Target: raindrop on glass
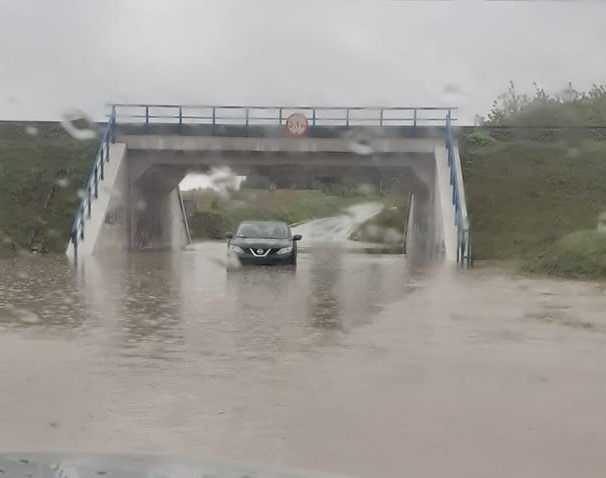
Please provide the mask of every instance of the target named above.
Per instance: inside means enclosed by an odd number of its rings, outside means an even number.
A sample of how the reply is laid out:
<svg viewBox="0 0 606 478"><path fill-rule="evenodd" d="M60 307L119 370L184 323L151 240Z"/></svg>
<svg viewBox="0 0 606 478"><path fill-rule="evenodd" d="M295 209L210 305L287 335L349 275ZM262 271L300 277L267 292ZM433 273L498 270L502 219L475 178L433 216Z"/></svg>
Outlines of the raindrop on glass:
<svg viewBox="0 0 606 478"><path fill-rule="evenodd" d="M77 191L77 195L79 199L84 199L82 198L86 197L86 192L83 190L81 189Z"/></svg>
<svg viewBox="0 0 606 478"><path fill-rule="evenodd" d="M63 188L67 187L69 184L69 180L66 178L61 178L56 181L57 185Z"/></svg>
<svg viewBox="0 0 606 478"><path fill-rule="evenodd" d="M73 110L64 114L61 120L62 127L74 138L78 140L89 140L93 139L97 136L93 122L89 120L85 114L77 110Z"/></svg>
<svg viewBox="0 0 606 478"><path fill-rule="evenodd" d="M18 308L13 308L12 311L14 318L23 323L28 325L33 324L37 324L41 322L41 318L36 314L26 309Z"/></svg>
<svg viewBox="0 0 606 478"><path fill-rule="evenodd" d="M32 136L36 136L40 133L39 132L38 128L30 125L25 127L25 131L27 135Z"/></svg>
<svg viewBox="0 0 606 478"><path fill-rule="evenodd" d="M367 140L359 140L350 142L350 147L351 151L357 154L362 155L370 155L374 153L374 150Z"/></svg>

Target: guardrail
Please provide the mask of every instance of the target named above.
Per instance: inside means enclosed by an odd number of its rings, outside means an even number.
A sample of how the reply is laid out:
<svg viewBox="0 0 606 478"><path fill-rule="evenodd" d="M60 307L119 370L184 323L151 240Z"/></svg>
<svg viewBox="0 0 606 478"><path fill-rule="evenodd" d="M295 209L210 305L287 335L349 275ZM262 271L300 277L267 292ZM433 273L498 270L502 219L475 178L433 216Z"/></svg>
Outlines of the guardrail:
<svg viewBox="0 0 606 478"><path fill-rule="evenodd" d="M455 209L455 224L457 228L457 262L468 267L472 266L473 262L471 238L471 233L465 200L462 194L463 184L463 177L460 168L460 164L457 160L454 150L454 142L451 124L452 119L449 111L446 117L446 145L449 169L450 169L450 183L452 187L452 203Z"/></svg>
<svg viewBox="0 0 606 478"><path fill-rule="evenodd" d="M144 124L144 132L148 133L154 124L174 124L176 134L183 134L186 126L193 125L205 125L211 127L212 134L216 134L219 126L242 126L247 132L250 127L283 127L287 118L293 113L303 113L308 121L310 135L313 135L313 129L320 127L335 127L348 128L356 126L373 126L377 127L396 126L444 126L445 114L450 115L453 122L452 112L457 109L453 107L320 107L298 106L194 106L172 105L116 104L111 108L118 124Z"/></svg>
<svg viewBox="0 0 606 478"><path fill-rule="evenodd" d="M81 203L76 213L75 219L70 232L70 241L74 249L74 259L77 260L78 252L78 242L84 240L85 234L85 221L91 218L93 200L98 198L99 183L104 180L105 172L105 164L109 162L110 158L109 151L110 147L115 141L115 111L112 109L97 152L90 175L83 190Z"/></svg>

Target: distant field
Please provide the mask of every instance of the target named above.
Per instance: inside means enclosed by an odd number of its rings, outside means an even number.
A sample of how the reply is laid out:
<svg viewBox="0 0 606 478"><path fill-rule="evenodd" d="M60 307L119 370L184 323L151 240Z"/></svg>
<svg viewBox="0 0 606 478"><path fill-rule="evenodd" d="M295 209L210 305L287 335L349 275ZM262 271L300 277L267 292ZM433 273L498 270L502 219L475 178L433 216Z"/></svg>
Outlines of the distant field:
<svg viewBox="0 0 606 478"><path fill-rule="evenodd" d="M335 215L339 213L348 206L365 201L377 200L375 196L342 196L330 195L314 190L275 190L272 201L269 191L263 190L244 189L236 192L228 198L222 197L217 193L205 191L184 192L182 197L195 199L197 212L190 221L190 226L193 237L218 239L224 237L225 232L233 230L240 221L249 219L270 220L281 220L291 224L307 220Z"/></svg>

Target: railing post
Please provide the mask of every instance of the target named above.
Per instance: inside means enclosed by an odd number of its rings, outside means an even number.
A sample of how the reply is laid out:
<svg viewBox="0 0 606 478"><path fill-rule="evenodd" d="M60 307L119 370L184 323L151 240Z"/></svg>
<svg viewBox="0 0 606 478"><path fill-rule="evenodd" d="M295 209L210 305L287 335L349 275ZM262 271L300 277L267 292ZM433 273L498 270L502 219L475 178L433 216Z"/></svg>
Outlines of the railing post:
<svg viewBox="0 0 606 478"><path fill-rule="evenodd" d="M178 132L179 135L182 135L183 117L182 111L182 107L180 105L178 109L179 113L179 117Z"/></svg>
<svg viewBox="0 0 606 478"><path fill-rule="evenodd" d="M349 128L350 118L350 111L348 107L346 110L346 128Z"/></svg>
<svg viewBox="0 0 606 478"><path fill-rule="evenodd" d="M279 126L282 126L283 118L283 108L281 107L279 107Z"/></svg>
<svg viewBox="0 0 606 478"><path fill-rule="evenodd" d="M80 235L80 239L81 241L84 240L84 219L83 217L84 213L82 205L79 209L79 219Z"/></svg>
<svg viewBox="0 0 606 478"><path fill-rule="evenodd" d="M249 108L246 108L245 111L245 130L246 136L249 136Z"/></svg>
<svg viewBox="0 0 606 478"><path fill-rule="evenodd" d="M145 106L145 133L147 134L149 131L149 106Z"/></svg>
<svg viewBox="0 0 606 478"><path fill-rule="evenodd" d="M216 130L216 107L212 107L212 134L214 137Z"/></svg>
<svg viewBox="0 0 606 478"><path fill-rule="evenodd" d="M92 200L92 193L90 183L87 188L87 216L90 220L92 211L91 212Z"/></svg>
<svg viewBox="0 0 606 478"><path fill-rule="evenodd" d="M384 111L381 107L380 112L379 125L382 126L383 126L384 112Z"/></svg>
<svg viewBox="0 0 606 478"><path fill-rule="evenodd" d="M93 170L94 191L94 198L97 199L98 199L98 179L99 181L98 174L98 166L96 163Z"/></svg>
<svg viewBox="0 0 606 478"><path fill-rule="evenodd" d="M72 229L70 235L71 236L71 240L74 251L74 261L77 261L78 253L78 240L77 227L73 228Z"/></svg>
<svg viewBox="0 0 606 478"><path fill-rule="evenodd" d="M105 151L101 151L99 163L100 168L100 180L103 181L104 179L104 164L108 155L109 146L108 145L109 138L107 136L104 149L105 149Z"/></svg>
<svg viewBox="0 0 606 478"><path fill-rule="evenodd" d="M113 105L112 106L108 127L109 135L108 139L113 145L115 142L115 137L116 115L116 107L117 106Z"/></svg>

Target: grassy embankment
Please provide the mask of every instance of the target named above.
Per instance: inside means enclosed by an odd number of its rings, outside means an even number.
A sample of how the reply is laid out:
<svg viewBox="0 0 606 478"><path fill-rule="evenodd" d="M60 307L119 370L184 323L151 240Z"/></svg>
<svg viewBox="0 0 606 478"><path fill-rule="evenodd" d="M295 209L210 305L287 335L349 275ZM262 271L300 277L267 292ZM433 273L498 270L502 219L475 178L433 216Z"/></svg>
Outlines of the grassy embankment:
<svg viewBox="0 0 606 478"><path fill-rule="evenodd" d="M361 202L375 200L377 197L360 195L342 196L326 194L320 191L312 190L276 190L272 200L267 190L245 189L233 193L226 197L222 197L217 193L209 191L187 191L183 193L184 199L195 199L197 213L189 221L192 237L197 238L219 239L224 238L225 233L234 229L241 220L281 220L290 224L313 219L331 216L340 213L347 207Z"/></svg>
<svg viewBox="0 0 606 478"><path fill-rule="evenodd" d="M481 146L463 145L462 158L468 206L471 216L476 259L515 261L523 271L565 277L600 279L606 278L606 234L597 232L598 216L606 210L606 141L577 140L539 141L507 141Z"/></svg>
<svg viewBox="0 0 606 478"><path fill-rule="evenodd" d="M97 147L96 141L79 141L72 138L56 123L0 123L0 257L10 257L21 251L30 251L32 233L36 230L36 242L42 252L64 252L68 241L69 232L79 201L78 190L82 188L89 174L92 160Z"/></svg>
<svg viewBox="0 0 606 478"><path fill-rule="evenodd" d="M395 244L402 244L405 227L406 216L408 209L408 202L405 196L387 195L380 199L386 205L381 212L358 226L354 232L350 235L350 239L361 242L372 243Z"/></svg>

